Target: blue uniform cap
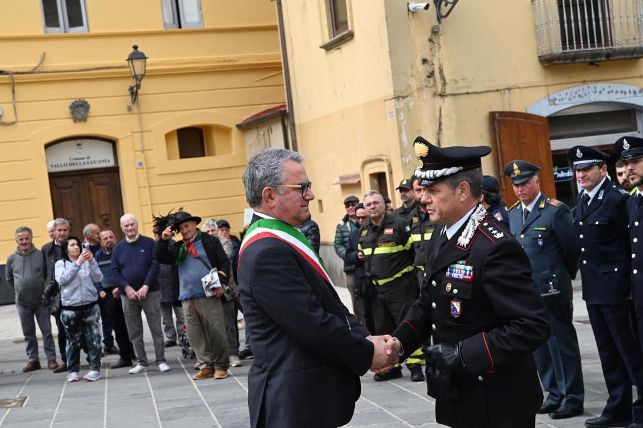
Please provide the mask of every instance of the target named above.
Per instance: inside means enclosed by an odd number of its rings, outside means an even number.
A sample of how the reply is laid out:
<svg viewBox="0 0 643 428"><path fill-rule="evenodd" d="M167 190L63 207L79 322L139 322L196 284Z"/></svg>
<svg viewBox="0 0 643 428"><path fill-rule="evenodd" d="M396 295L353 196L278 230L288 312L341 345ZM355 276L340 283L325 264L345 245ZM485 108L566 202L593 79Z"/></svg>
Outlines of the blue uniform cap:
<svg viewBox="0 0 643 428"><path fill-rule="evenodd" d="M643 139L636 137L622 137L616 141L614 146L616 154L620 154L620 159L623 160L628 161L642 157L643 157Z"/></svg>
<svg viewBox="0 0 643 428"><path fill-rule="evenodd" d="M609 159L609 155L591 147L578 145L568 150L567 155L568 160L572 163L574 170L580 170L589 168L595 165L602 165Z"/></svg>

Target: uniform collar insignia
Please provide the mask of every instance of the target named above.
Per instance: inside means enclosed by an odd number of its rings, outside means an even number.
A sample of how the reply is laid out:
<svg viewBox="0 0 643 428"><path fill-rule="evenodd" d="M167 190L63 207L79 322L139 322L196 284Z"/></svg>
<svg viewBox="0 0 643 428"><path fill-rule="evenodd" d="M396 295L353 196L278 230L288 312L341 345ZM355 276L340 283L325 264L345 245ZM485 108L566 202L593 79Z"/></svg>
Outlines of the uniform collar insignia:
<svg viewBox="0 0 643 428"><path fill-rule="evenodd" d="M462 248L467 248L470 242L470 241L479 225L485 217L487 213L486 209L480 203L477 207L473 213L470 217L462 233L458 238L457 245Z"/></svg>
<svg viewBox="0 0 643 428"><path fill-rule="evenodd" d="M602 200L604 192L604 190L600 190L600 191L597 198L598 200Z"/></svg>

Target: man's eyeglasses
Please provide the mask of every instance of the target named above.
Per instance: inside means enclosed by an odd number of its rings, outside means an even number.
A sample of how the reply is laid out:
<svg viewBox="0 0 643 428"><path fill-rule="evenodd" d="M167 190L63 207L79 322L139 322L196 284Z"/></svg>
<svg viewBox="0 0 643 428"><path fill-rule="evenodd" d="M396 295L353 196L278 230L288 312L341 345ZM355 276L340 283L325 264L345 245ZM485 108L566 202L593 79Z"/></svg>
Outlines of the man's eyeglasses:
<svg viewBox="0 0 643 428"><path fill-rule="evenodd" d="M281 184L273 187L283 187L295 189L301 189L301 192L302 198L306 198L305 197L309 190L311 190L312 186L312 182L308 181L307 182L303 182L295 184Z"/></svg>

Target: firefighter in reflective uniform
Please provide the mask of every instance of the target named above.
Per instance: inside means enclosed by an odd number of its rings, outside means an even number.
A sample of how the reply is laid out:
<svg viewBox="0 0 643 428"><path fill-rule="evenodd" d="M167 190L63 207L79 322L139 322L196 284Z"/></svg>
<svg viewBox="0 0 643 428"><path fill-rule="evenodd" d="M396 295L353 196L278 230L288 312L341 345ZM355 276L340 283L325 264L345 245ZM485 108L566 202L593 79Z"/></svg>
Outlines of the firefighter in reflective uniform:
<svg viewBox="0 0 643 428"><path fill-rule="evenodd" d="M364 204L369 216L369 221L361 227L358 249L364 260L364 267L367 278L372 284L374 293L371 299L372 316L374 323L375 335L390 334L405 315L408 309L418 296L418 286L413 262L414 254L408 222L397 214L385 212L384 197L378 191L370 191L365 194ZM398 365L386 373L378 373L373 377L377 382L402 377L401 366ZM413 379L423 380L422 368L418 363L408 364Z"/></svg>

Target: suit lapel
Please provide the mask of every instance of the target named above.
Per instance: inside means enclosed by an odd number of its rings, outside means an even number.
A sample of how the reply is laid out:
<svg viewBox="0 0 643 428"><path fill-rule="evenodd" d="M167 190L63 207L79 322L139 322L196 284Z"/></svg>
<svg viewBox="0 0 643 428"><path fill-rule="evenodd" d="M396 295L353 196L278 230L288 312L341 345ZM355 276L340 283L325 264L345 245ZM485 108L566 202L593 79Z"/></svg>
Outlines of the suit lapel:
<svg viewBox="0 0 643 428"><path fill-rule="evenodd" d="M521 231L525 231L529 226L532 223L541 216L541 212L543 203L546 199L545 196L541 194L541 197L537 201L532 210L529 214L527 220L522 227Z"/></svg>
<svg viewBox="0 0 643 428"><path fill-rule="evenodd" d="M588 216L595 211L602 205L603 201L603 196L606 190L611 183L607 178L603 184L594 197L589 205L585 209L583 217L584 218Z"/></svg>

